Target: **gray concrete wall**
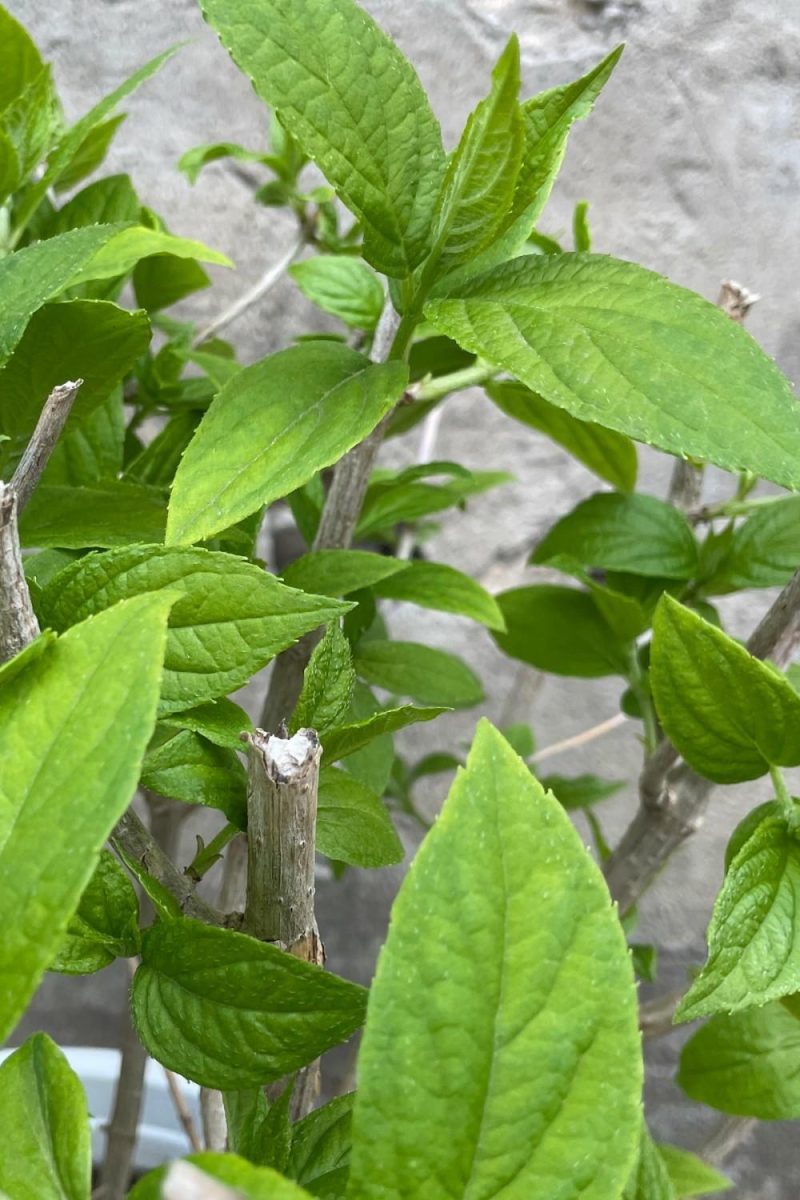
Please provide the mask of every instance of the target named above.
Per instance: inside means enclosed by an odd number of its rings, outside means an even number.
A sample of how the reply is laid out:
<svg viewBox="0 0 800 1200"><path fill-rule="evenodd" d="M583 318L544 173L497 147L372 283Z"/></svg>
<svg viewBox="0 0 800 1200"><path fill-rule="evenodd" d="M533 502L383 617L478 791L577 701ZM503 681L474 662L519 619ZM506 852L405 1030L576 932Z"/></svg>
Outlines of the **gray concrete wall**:
<svg viewBox="0 0 800 1200"><path fill-rule="evenodd" d="M793 0L475 0L367 0L366 6L415 62L452 145L471 106L484 94L492 64L511 29L521 34L524 88L528 94L577 76L622 39L627 50L592 119L575 128L564 172L540 227L567 237L575 201L588 198L596 249L638 261L713 299L723 278L732 276L763 296L749 327L791 378L800 366L798 187L800 172L800 4ZM263 145L265 111L203 23L192 0L58 0L19 0L11 6L52 58L68 114L74 118L146 59L174 41L191 38L190 44L126 106L131 115L108 162L111 169L130 172L144 200L162 212L174 232L203 238L235 259L237 272L216 271L216 288L194 299L186 311L207 316L237 294L280 252L290 229L280 214L251 205L246 187L223 166L213 166L192 189L173 167L181 153L197 143L225 139ZM596 488L596 480L544 439L515 426L496 413L478 393L468 393L447 404L437 452L472 466L510 469L518 481L470 504L467 513L446 516L430 551L500 589L519 578L524 553L550 522ZM486 711L494 720L530 719L542 745L583 730L617 711L618 684L536 678L501 659L488 637L456 619L396 612L395 631L459 649L487 681ZM642 933L663 945L660 989L682 985L688 965L703 959L703 932L720 878L723 846L735 821L765 794L759 784L717 791L705 826L642 903ZM343 883L322 883L318 907L333 968L368 981L400 872L348 873ZM112 1040L125 980L119 974L116 989L97 982L48 981L28 1023L42 1022L70 1040ZM734 1195L759 1200L793 1200L800 1190L800 1162L790 1125L761 1127L728 1162L738 1185ZM717 1122L715 1115L684 1103L671 1081L680 1035L650 1049L649 1113L656 1135L697 1147ZM248 361L285 344L294 330L320 319L286 280L230 331ZM567 774L590 769L635 780L640 751L632 724L552 765ZM468 741L476 718L472 712L443 719L422 734L427 747ZM725 615L736 633L748 631L770 598L761 592L725 602ZM653 452L642 451L642 483L663 496L671 464ZM631 786L608 809L608 834L619 835L632 812L636 797ZM387 451L392 461L409 461L417 448L415 436ZM725 480L713 474L709 488L724 495Z"/></svg>

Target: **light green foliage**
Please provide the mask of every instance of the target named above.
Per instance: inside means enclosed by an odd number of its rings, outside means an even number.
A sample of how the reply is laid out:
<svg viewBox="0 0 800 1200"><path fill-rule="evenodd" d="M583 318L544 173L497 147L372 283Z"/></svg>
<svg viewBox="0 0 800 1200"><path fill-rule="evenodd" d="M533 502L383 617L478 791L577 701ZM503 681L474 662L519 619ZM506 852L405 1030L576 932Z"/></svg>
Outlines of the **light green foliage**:
<svg viewBox="0 0 800 1200"><path fill-rule="evenodd" d="M351 1092L338 1097L309 1114L294 1126L292 1143L287 1173L301 1185L323 1200L341 1200L345 1193L348 1175L351 1146L352 1109L356 1094Z"/></svg>
<svg viewBox="0 0 800 1200"><path fill-rule="evenodd" d="M249 150L238 144L230 141L196 146L185 152L178 161L178 169L184 173L191 184L195 184L203 168L212 162L225 158L232 158L241 162L269 165L272 157L261 152Z"/></svg>
<svg viewBox="0 0 800 1200"><path fill-rule="evenodd" d="M401 862L404 856L404 849L381 798L367 786L343 770L328 766L320 775L318 797L317 846L320 852L335 860L366 868L381 867Z"/></svg>
<svg viewBox="0 0 800 1200"><path fill-rule="evenodd" d="M312 1061L325 1050L349 1037L364 1020L365 989L244 934L185 920L160 922L144 933L141 964L133 981L132 1014L143 1044L160 1063L207 1087L236 1091L274 1081Z"/></svg>
<svg viewBox="0 0 800 1200"><path fill-rule="evenodd" d="M5 7L0 6L0 112L6 109L39 75L44 65L38 50L27 32Z"/></svg>
<svg viewBox="0 0 800 1200"><path fill-rule="evenodd" d="M289 272L305 296L325 311L340 319L353 328L372 332L378 323L384 304L384 288L374 272L361 260L341 255L317 255L291 266Z"/></svg>
<svg viewBox="0 0 800 1200"><path fill-rule="evenodd" d="M790 1120L800 1118L800 1018L781 1001L774 1001L761 1007L754 1007L729 1015L717 1015L699 1029L682 1050L677 1081L689 1097L727 1113L767 1120Z"/></svg>
<svg viewBox="0 0 800 1200"><path fill-rule="evenodd" d="M494 630L504 630L504 620L496 600L476 581L451 566L419 560L407 564L407 569L387 577L373 585L374 594L385 598L405 601L429 608L468 617Z"/></svg>
<svg viewBox="0 0 800 1200"><path fill-rule="evenodd" d="M36 1033L0 1065L0 1126L3 1132L3 1148L0 1154L0 1191L11 1200L87 1200L91 1186L91 1145L86 1099L79 1081L59 1049L45 1034Z"/></svg>
<svg viewBox="0 0 800 1200"><path fill-rule="evenodd" d="M672 1183L666 1164L658 1148L653 1141L645 1123L643 1121L637 1162L622 1195L622 1200L677 1200L677 1195Z"/></svg>
<svg viewBox="0 0 800 1200"><path fill-rule="evenodd" d="M709 955L706 964L677 1009L676 1020L690 1020L720 1012L734 1012L800 991L800 931L797 927L796 899L800 891L800 842L783 817L771 813L759 823L729 865L721 892L717 898L708 934Z"/></svg>
<svg viewBox="0 0 800 1200"><path fill-rule="evenodd" d="M665 594L655 612L650 674L653 694L661 723L678 750L696 770L715 782L732 783L760 777L773 765L791 766L800 763L800 698L779 670L752 657L743 646Z"/></svg>
<svg viewBox="0 0 800 1200"><path fill-rule="evenodd" d="M20 519L20 536L24 545L34 547L55 547L75 550L95 547L125 547L145 539L155 542L162 541L166 522L166 505L164 493L158 488L117 480L101 481L84 486L42 484L38 486Z"/></svg>
<svg viewBox="0 0 800 1200"><path fill-rule="evenodd" d="M361 550L321 550L309 553L296 560L283 570L283 579L289 586L323 595L340 596L375 586L388 577L408 570L411 564L388 556Z"/></svg>
<svg viewBox="0 0 800 1200"><path fill-rule="evenodd" d="M454 464L424 464L418 468L412 468L396 475L376 473L367 491L357 529L357 537L364 538L392 529L398 522L410 523L428 515L462 504L465 499L512 480L512 476L502 471L469 471ZM425 482L422 476L450 475L446 482L435 484Z"/></svg>
<svg viewBox="0 0 800 1200"><path fill-rule="evenodd" d="M672 506L652 496L641 494L598 493L585 500L553 526L536 547L531 557L533 563L546 563L560 555L573 556L580 564L657 578L689 579L698 572L697 541L685 517Z"/></svg>
<svg viewBox="0 0 800 1200"><path fill-rule="evenodd" d="M175 799L185 803L207 805L221 810L229 820L242 829L246 828L247 813L246 802L246 776L243 766L234 751L215 745L199 734L186 729L177 732L171 729L161 730L157 728L157 735L143 762L141 784L156 794Z"/></svg>
<svg viewBox="0 0 800 1200"><path fill-rule="evenodd" d="M105 839L132 797L145 747L153 727L161 675L166 617L172 598L165 595L136 598L76 627L48 646L7 686L0 688L0 758L4 764L0 802L0 991L0 1039L12 1029L59 946L69 920L95 868Z"/></svg>
<svg viewBox="0 0 800 1200"><path fill-rule="evenodd" d="M125 430L125 411L121 386L115 386L104 400L82 420L62 434L48 462L43 479L51 484L80 486L95 484L103 480L115 479L123 470Z"/></svg>
<svg viewBox="0 0 800 1200"><path fill-rule="evenodd" d="M619 1194L631 1170L639 1136L641 1067L634 983L624 937L599 873L561 807L542 790L496 729L481 722L465 772L460 775L401 888L372 989L359 1066L350 1190L354 1200L504 1196L514 1200L540 1196L605 1200Z"/></svg>
<svg viewBox="0 0 800 1200"><path fill-rule="evenodd" d="M48 236L54 236L72 229L94 224L103 224L121 222L138 222L142 205L128 175L118 175L103 178L90 184L79 192L57 212L47 227Z"/></svg>
<svg viewBox="0 0 800 1200"><path fill-rule="evenodd" d="M350 706L356 678L349 644L338 622L332 622L320 643L315 647L305 671L303 687L292 718L291 727L293 732L302 727L313 728L319 735L342 722Z"/></svg>
<svg viewBox="0 0 800 1200"><path fill-rule="evenodd" d="M205 415L176 472L170 505L167 538L170 543L189 543L205 539L306 483L318 471L334 462L368 434L399 398L408 378L403 364L370 364L362 355L340 344L316 341L282 351L238 373L220 392Z"/></svg>
<svg viewBox="0 0 800 1200"><path fill-rule="evenodd" d="M593 421L671 453L694 456L731 470L748 470L789 487L800 485L800 435L794 415L795 402L786 379L744 330L713 305L636 265L600 255L525 256L457 286L444 298L429 301L424 312L434 326L491 363L509 371L545 399L584 420Z"/></svg>
<svg viewBox="0 0 800 1200"><path fill-rule="evenodd" d="M709 1166L694 1154L681 1148L662 1143L658 1145L658 1151L665 1164L676 1195L679 1200L691 1200L695 1197L728 1190L732 1187L731 1181L715 1169Z"/></svg>
<svg viewBox="0 0 800 1200"><path fill-rule="evenodd" d="M483 697L482 685L476 675L462 660L448 652L422 644L392 640L372 639L359 643L354 652L354 662L358 675L367 682L398 696L407 696L421 703L457 708L470 707L480 702Z"/></svg>
<svg viewBox="0 0 800 1200"><path fill-rule="evenodd" d="M590 774L571 777L557 775L539 776L540 782L545 790L552 792L563 807L568 810L587 808L611 796L625 786L624 781L606 780Z"/></svg>
<svg viewBox="0 0 800 1200"><path fill-rule="evenodd" d="M400 51L353 0L203 0L203 12L240 68L251 78L260 97L277 111L284 126L310 157L314 159L346 205L356 214L364 228L364 256L377 269L389 275L407 275L427 250L432 213L444 167L440 130L417 76Z"/></svg>
<svg viewBox="0 0 800 1200"><path fill-rule="evenodd" d="M67 927L66 934L55 958L50 965L50 970L71 974L82 974L94 972L110 964L117 957L131 957L138 954L140 945L138 899L129 878L111 853L103 849L96 868Z"/></svg>
<svg viewBox="0 0 800 1200"><path fill-rule="evenodd" d="M193 1164L210 1179L227 1185L231 1190L225 1194L232 1200L302 1200L309 1197L309 1193L270 1168L253 1166L244 1159L235 1154L206 1151L187 1156L184 1161ZM129 1200L162 1200L162 1184L170 1167L160 1167L143 1177L129 1193Z"/></svg>
<svg viewBox="0 0 800 1200"><path fill-rule="evenodd" d="M67 191L92 173L101 165L105 158L116 131L126 118L126 114L122 113L94 125L74 152L68 165L53 183L55 193Z"/></svg>
<svg viewBox="0 0 800 1200"><path fill-rule="evenodd" d="M631 491L635 485L638 465L635 446L628 438L598 424L577 419L565 410L547 402L539 395L515 381L494 381L487 384L485 390L498 407L509 416L547 435L590 470L621 491Z"/></svg>
<svg viewBox="0 0 800 1200"><path fill-rule="evenodd" d="M129 596L167 588L178 597L170 616L160 711L179 711L222 696L245 683L254 672L303 634L348 610L348 604L291 590L253 564L231 555L191 548L152 546L133 546L103 554L87 555L56 575L42 595L42 608L46 621L60 630Z"/></svg>
<svg viewBox="0 0 800 1200"><path fill-rule="evenodd" d="M252 731L253 727L251 719L243 709L227 698L220 698L206 704L165 716L159 723L163 726L188 729L200 734L214 745L235 750L242 750L241 733Z"/></svg>
<svg viewBox="0 0 800 1200"><path fill-rule="evenodd" d="M737 526L733 532L728 550L719 567L705 587L705 591L721 593L752 587L782 586L791 578L800 560L800 497L791 496L766 504Z"/></svg>
<svg viewBox="0 0 800 1200"><path fill-rule="evenodd" d="M506 633L494 632L495 641L506 654L545 671L588 678L616 674L626 675L630 667L631 647L614 634L591 595L574 589L552 585L537 585L513 589L498 596L497 600L506 624Z"/></svg>
<svg viewBox="0 0 800 1200"><path fill-rule="evenodd" d="M440 706L418 707L407 705L396 708L378 711L374 714L338 727L328 732L322 740L326 764L333 763L356 753L371 742L385 734L395 732L411 724L431 720L448 709Z"/></svg>
<svg viewBox="0 0 800 1200"><path fill-rule="evenodd" d="M224 266L232 266L230 260L224 255L192 240L173 236L162 231L141 226L121 227L102 244L89 262L70 281L70 287L91 280L112 278L126 274L134 268L138 262L151 256L168 253L174 257L202 261Z"/></svg>

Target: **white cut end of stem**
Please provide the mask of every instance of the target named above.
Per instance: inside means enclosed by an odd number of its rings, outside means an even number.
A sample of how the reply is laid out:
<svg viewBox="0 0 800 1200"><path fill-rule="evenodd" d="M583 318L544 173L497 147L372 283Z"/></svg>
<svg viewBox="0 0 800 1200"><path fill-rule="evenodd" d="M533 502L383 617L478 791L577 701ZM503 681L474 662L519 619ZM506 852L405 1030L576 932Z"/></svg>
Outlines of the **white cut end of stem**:
<svg viewBox="0 0 800 1200"><path fill-rule="evenodd" d="M286 740L276 736L270 737L264 752L266 758L282 776L289 778L297 772L304 769L317 752L320 743L314 731L302 729Z"/></svg>

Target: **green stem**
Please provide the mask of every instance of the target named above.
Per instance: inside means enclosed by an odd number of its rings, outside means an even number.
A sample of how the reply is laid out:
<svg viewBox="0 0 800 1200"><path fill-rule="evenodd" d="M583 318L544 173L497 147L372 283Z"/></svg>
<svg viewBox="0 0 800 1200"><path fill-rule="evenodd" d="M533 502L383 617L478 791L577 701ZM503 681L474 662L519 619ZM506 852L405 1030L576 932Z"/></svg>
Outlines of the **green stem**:
<svg viewBox="0 0 800 1200"><path fill-rule="evenodd" d="M800 812L789 792L780 766L770 765L770 774L775 792L776 799L781 806L785 818L790 831L796 831L800 826Z"/></svg>
<svg viewBox="0 0 800 1200"><path fill-rule="evenodd" d="M746 499L733 499L700 510L697 519L704 522L711 521L718 518L728 517L745 516L765 507L787 499L785 492L780 494Z"/></svg>
<svg viewBox="0 0 800 1200"><path fill-rule="evenodd" d="M185 870L185 874L196 881L201 880L219 858L224 849L240 831L235 825L228 823L216 834L208 844L199 849L193 860Z"/></svg>
<svg viewBox="0 0 800 1200"><path fill-rule="evenodd" d="M477 364L449 374L433 378L419 385L414 394L415 401L429 401L436 400L459 390L484 383L496 377L499 373L498 369L484 364Z"/></svg>

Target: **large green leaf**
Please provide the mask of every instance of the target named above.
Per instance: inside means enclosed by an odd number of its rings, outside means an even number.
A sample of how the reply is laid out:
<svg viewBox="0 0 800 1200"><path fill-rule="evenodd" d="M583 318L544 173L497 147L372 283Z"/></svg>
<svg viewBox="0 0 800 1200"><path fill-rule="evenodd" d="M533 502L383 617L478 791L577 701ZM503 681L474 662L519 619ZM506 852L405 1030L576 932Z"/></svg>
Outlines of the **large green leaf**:
<svg viewBox="0 0 800 1200"><path fill-rule="evenodd" d="M127 597L165 588L179 597L170 615L161 702L161 711L179 711L222 696L247 682L252 674L299 637L352 607L349 603L310 595L290 589L255 565L232 555L192 548L170 548L140 545L86 556L58 573L44 590L40 606L45 621L60 630Z"/></svg>
<svg viewBox="0 0 800 1200"><path fill-rule="evenodd" d="M205 415L176 472L170 505L167 536L170 543L189 543L205 539L306 483L317 471L332 464L369 433L399 399L408 378L404 364L371 364L362 355L340 344L316 341L282 351L238 373L219 393Z"/></svg>
<svg viewBox="0 0 800 1200"><path fill-rule="evenodd" d="M120 480L107 480L81 486L42 483L35 490L20 519L20 535L22 544L29 547L75 549L102 547L126 547L145 538L154 542L162 541L166 522L166 500L162 489Z"/></svg>
<svg viewBox="0 0 800 1200"><path fill-rule="evenodd" d="M108 965L118 957L131 957L138 954L140 945L138 924L139 914L138 898L129 878L113 855L104 849L90 881L82 895L76 912L71 918L56 957L50 965L50 970L71 974L82 974L94 972Z"/></svg>
<svg viewBox="0 0 800 1200"><path fill-rule="evenodd" d="M365 256L378 270L390 275L407 275L427 250L432 213L444 167L440 130L415 72L398 49L353 0L204 0L202 11L239 67L251 78L258 94L280 115L281 121L307 154L314 159L346 205L358 216L364 228Z"/></svg>
<svg viewBox="0 0 800 1200"><path fill-rule="evenodd" d="M382 799L357 779L343 770L330 767L320 773L318 797L317 848L330 858L353 865L367 868L380 867L401 862L404 856L404 849Z"/></svg>
<svg viewBox="0 0 800 1200"><path fill-rule="evenodd" d="M800 433L796 403L787 380L741 326L701 298L636 265L599 255L528 256L502 265L428 303L425 312L431 323L469 350L507 370L548 401L582 419L595 422L674 454L695 456L731 470L748 470L789 487L800 486Z"/></svg>
<svg viewBox="0 0 800 1200"><path fill-rule="evenodd" d="M225 1196L235 1200L307 1200L309 1193L270 1168L254 1166L236 1154L205 1151L187 1156L184 1161L193 1165L209 1179L228 1186ZM162 1185L169 1171L170 1166L162 1166L144 1176L133 1188L129 1194L129 1200L162 1200Z"/></svg>
<svg viewBox="0 0 800 1200"><path fill-rule="evenodd" d="M794 1120L800 1118L800 1018L780 1001L775 1001L761 1007L754 1007L729 1015L717 1015L699 1029L687 1043L682 1051L677 1081L689 1097L726 1113L766 1120Z"/></svg>
<svg viewBox="0 0 800 1200"><path fill-rule="evenodd" d="M708 961L677 1009L676 1020L690 1020L720 1012L734 1012L800 991L800 930L797 926L796 898L800 892L800 841L783 816L770 813L759 823L729 865L723 886L717 899L708 933Z"/></svg>
<svg viewBox="0 0 800 1200"><path fill-rule="evenodd" d="M632 642L626 642L615 635L590 594L570 588L553 585L534 585L510 590L498 596L497 601L506 623L506 631L493 633L496 642L505 653L542 670L567 676L594 677L617 674L626 675L630 669Z"/></svg>
<svg viewBox="0 0 800 1200"><path fill-rule="evenodd" d="M79 1080L56 1045L44 1033L36 1033L0 1065L0 1126L3 1131L3 1149L0 1153L0 1191L11 1200L87 1200L91 1186L91 1142L86 1098Z"/></svg>
<svg viewBox="0 0 800 1200"><path fill-rule="evenodd" d="M496 600L477 582L457 569L448 565L418 560L407 563L407 569L398 574L392 574L372 586L375 594L386 598L405 601L429 608L468 617L494 630L504 630L504 620Z"/></svg>
<svg viewBox="0 0 800 1200"><path fill-rule="evenodd" d="M658 578L689 579L696 573L698 568L697 542L686 518L671 505L646 494L597 493L584 501L554 525L536 547L531 557L533 563L545 563L560 555L572 556L583 565Z"/></svg>
<svg viewBox="0 0 800 1200"><path fill-rule="evenodd" d="M783 586L800 566L800 497L792 496L768 503L751 515L733 531L728 550L711 579L704 585L707 592L726 592L752 587Z"/></svg>
<svg viewBox="0 0 800 1200"><path fill-rule="evenodd" d="M542 1196L552 1200L605 1200L620 1193L632 1168L639 1138L642 1068L633 977L624 937L600 874L561 807L541 788L498 731L481 721L465 772L461 773L402 886L371 992L355 1108L350 1194L359 1200L504 1196L516 1200Z"/></svg>
<svg viewBox="0 0 800 1200"><path fill-rule="evenodd" d="M141 596L79 625L46 647L9 685L0 688L0 758L3 763L0 814L0 1039L10 1032L58 948L69 921L97 863L103 843L133 795L144 751L154 724L165 641L166 620L170 596Z"/></svg>
<svg viewBox="0 0 800 1200"><path fill-rule="evenodd" d="M354 662L358 675L367 682L399 696L407 696L424 704L439 705L457 708L474 706L483 698L483 687L474 672L458 657L440 649L416 643L377 639L370 639L359 644L354 653Z"/></svg>
<svg viewBox="0 0 800 1200"><path fill-rule="evenodd" d="M337 317L353 328L371 332L375 329L384 306L384 289L379 279L362 260L342 255L316 255L290 267L289 272L305 296L325 311Z"/></svg>
<svg viewBox="0 0 800 1200"><path fill-rule="evenodd" d="M665 593L654 616L650 679L658 714L665 731L689 764L709 779L721 783L735 783L765 775L771 765L791 766L800 763L800 697L777 668L753 658L743 646Z"/></svg>
<svg viewBox="0 0 800 1200"><path fill-rule="evenodd" d="M594 423L580 420L515 381L494 381L485 385L486 392L498 407L509 416L543 433L559 444L586 467L621 491L631 491L635 485L638 465L635 446L628 438Z"/></svg>
<svg viewBox="0 0 800 1200"><path fill-rule="evenodd" d="M204 1086L226 1090L238 1090L274 1081L312 1061L325 1050L351 1036L363 1021L366 990L252 937L188 920L161 921L144 934L141 963L133 982L132 1012L139 1035L153 1058Z"/></svg>

